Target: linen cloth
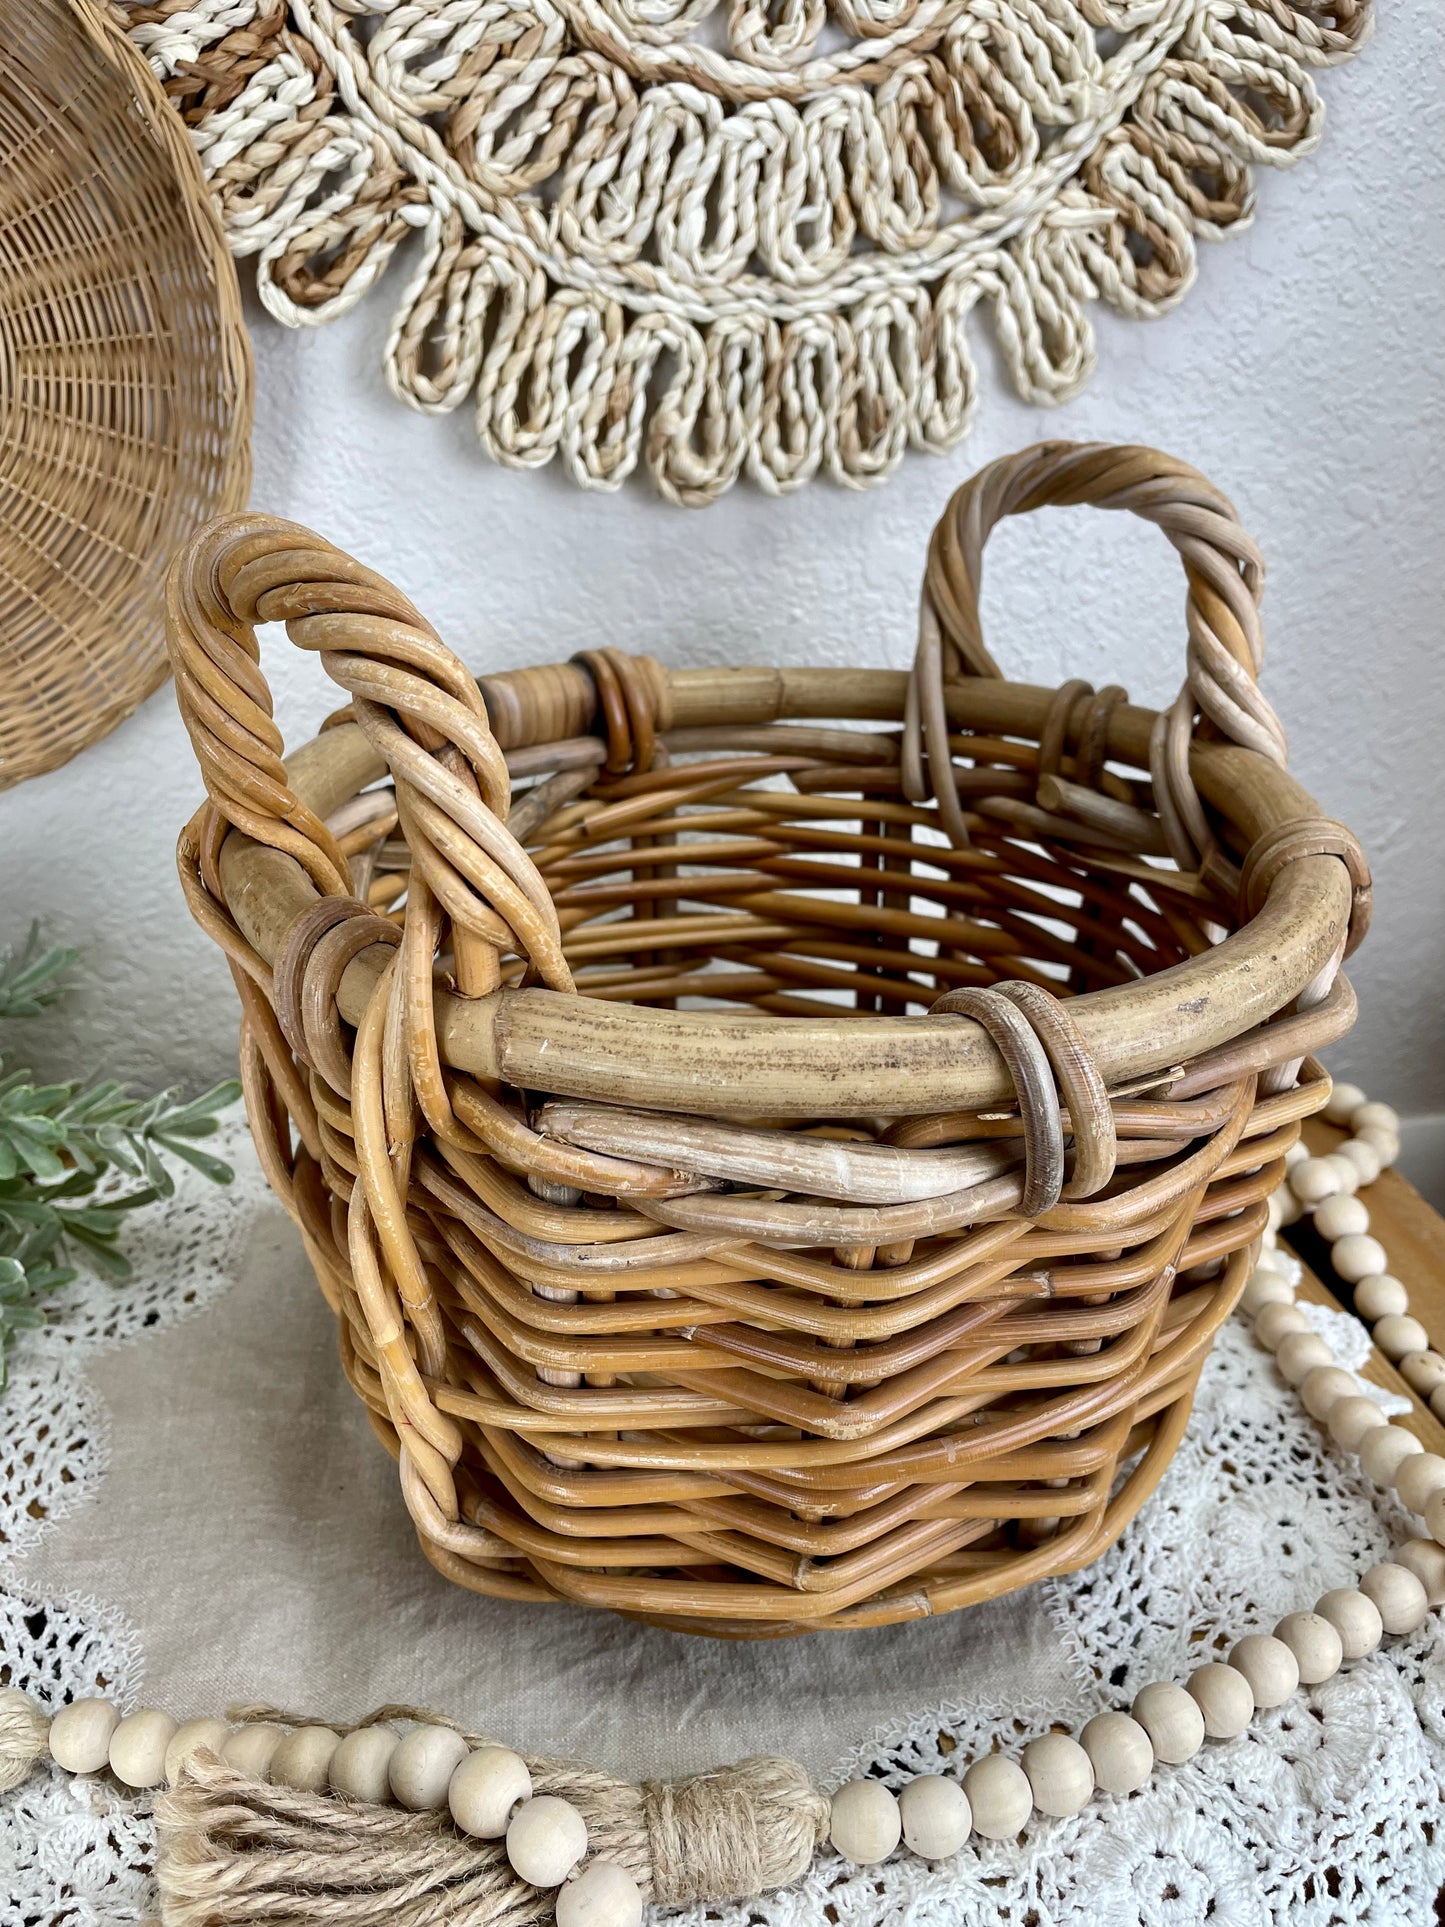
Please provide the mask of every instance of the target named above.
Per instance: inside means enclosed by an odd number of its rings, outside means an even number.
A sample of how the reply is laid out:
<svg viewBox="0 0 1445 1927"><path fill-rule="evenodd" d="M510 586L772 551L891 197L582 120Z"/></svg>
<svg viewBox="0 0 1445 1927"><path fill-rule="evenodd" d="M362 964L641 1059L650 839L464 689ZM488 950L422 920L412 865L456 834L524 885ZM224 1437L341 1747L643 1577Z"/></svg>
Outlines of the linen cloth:
<svg viewBox="0 0 1445 1927"><path fill-rule="evenodd" d="M1149 1678L1185 1677L1192 1666L1358 1573L1416 1527L1335 1451L1236 1320L1220 1337L1176 1463L1119 1545L1088 1571L970 1611L893 1629L739 1645L696 1639L569 1607L541 1609L474 1597L437 1576L417 1549L395 1475L339 1368L333 1324L288 1219L266 1189L238 1118L225 1131L238 1180L223 1194L190 1179L133 1227L136 1283L119 1288L85 1278L56 1297L51 1323L17 1350L0 1418L0 1671L49 1705L88 1691L189 1716L252 1699L346 1721L387 1700L433 1705L508 1744L582 1758L627 1777L662 1777L765 1751L794 1755L825 1785L858 1770L956 1772L997 1733L1007 1746L1129 1700ZM1098 1798L1075 1820L1034 1823L1024 1848L977 1843L937 1868L904 1856L863 1874L824 1854L797 1889L742 1907L699 1910L680 1919L816 1927L830 1914L843 1927L1191 1927L1208 1918L1223 1927L1426 1927L1445 1876L1445 1647L1434 1615L1422 1630L1255 1722L1246 1737L1157 1774L1129 1799ZM131 1922L151 1911L149 1802L49 1770L0 1805L0 1926ZM1309 1309L1346 1363L1363 1361L1368 1341L1353 1318Z"/></svg>

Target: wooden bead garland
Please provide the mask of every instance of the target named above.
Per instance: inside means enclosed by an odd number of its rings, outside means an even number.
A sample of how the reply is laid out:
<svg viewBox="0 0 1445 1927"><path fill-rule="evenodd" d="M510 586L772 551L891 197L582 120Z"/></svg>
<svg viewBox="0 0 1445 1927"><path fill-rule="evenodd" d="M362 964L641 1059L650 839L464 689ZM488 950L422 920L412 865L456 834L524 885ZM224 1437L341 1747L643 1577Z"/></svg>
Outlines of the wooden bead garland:
<svg viewBox="0 0 1445 1927"><path fill-rule="evenodd" d="M997 1842L1015 1838L1034 1812L1062 1817L1079 1812L1096 1791L1123 1795L1142 1785L1156 1762L1183 1764L1207 1742L1242 1734L1255 1711L1282 1705L1299 1685L1316 1686L1375 1649L1383 1635L1409 1634L1445 1599L1445 1461L1383 1415L1305 1322L1266 1248L1242 1301L1258 1336L1313 1414L1378 1483L1392 1484L1405 1507L1422 1515L1431 1537L1413 1539L1363 1574L1357 1586L1333 1589L1308 1610L1286 1614L1271 1633L1245 1634L1221 1663L1198 1666L1187 1685L1154 1681L1137 1693L1130 1714L1109 1710L1089 1720L1078 1739L1053 1731L1028 1742L1020 1762L994 1751L971 1763L959 1781L924 1775L908 1780L898 1795L877 1779L850 1780L824 1805L790 1762L754 1761L686 1785L741 1779L755 1769L784 1769L774 1799L813 1799L801 1846L827 1835L838 1854L858 1865L877 1864L903 1843L925 1859L944 1859L961 1850L971 1834ZM378 1807L389 1800L416 1813L447 1811L459 1835L504 1846L522 1891L555 1891L556 1927L640 1927L645 1893L628 1867L592 1851L587 1820L573 1801L534 1789L529 1763L505 1747L472 1744L454 1727L419 1718L402 1736L375 1722L339 1734L325 1725L272 1718L249 1708L235 1731L213 1718L177 1723L161 1710L141 1709L125 1717L104 1699L77 1699L48 1721L22 1693L0 1693L0 1789L13 1786L45 1751L69 1774L109 1771L130 1788L187 1787L219 1774L234 1795L249 1781ZM1333 1160L1294 1156L1287 1171L1291 1198L1271 1208L1273 1223L1286 1222L1291 1203L1303 1209L1351 1195ZM1395 1153L1393 1114L1338 1086L1326 1115L1351 1096L1350 1118L1382 1161ZM1323 1214L1336 1244L1364 1241L1358 1212L1336 1208ZM1405 1313L1388 1312L1417 1343L1403 1359L1434 1358L1422 1329Z"/></svg>

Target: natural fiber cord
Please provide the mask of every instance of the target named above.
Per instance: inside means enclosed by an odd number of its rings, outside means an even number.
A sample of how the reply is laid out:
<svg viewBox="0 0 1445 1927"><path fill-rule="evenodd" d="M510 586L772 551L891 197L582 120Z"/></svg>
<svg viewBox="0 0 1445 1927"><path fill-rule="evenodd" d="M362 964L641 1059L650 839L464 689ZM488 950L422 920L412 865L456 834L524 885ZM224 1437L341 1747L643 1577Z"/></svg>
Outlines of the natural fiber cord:
<svg viewBox="0 0 1445 1927"><path fill-rule="evenodd" d="M447 1812L414 1813L271 1785L200 1753L158 1804L159 1878L167 1927L247 1927L284 1919L292 1927L463 1927L528 1927L553 1918L554 1895L523 1884L510 1867L503 1842L475 1840L458 1831ZM762 1757L674 1782L633 1785L575 1763L529 1760L534 1791L567 1798L585 1817L591 1854L624 1866L658 1904L744 1899L787 1885L801 1875L827 1832L828 1802L795 1761ZM417 1709L388 1707L373 1718L438 1719ZM250 1718L268 1717L271 1708L243 1708Z"/></svg>
<svg viewBox="0 0 1445 1927"><path fill-rule="evenodd" d="M680 0L214 0L130 0L121 11L191 128L235 253L256 257L260 298L288 325L321 323L353 306L415 232L385 361L394 392L423 412L449 412L474 395L479 437L497 461L532 468L559 457L582 486L613 488L643 461L666 497L703 504L745 474L770 493L795 488L821 470L852 486L885 478L909 448L946 449L968 431L977 396L967 328L974 306L992 307L999 348L1021 395L1042 404L1074 393L1093 367L1092 300L1134 317L1162 313L1192 284L1197 244L1249 223L1255 166L1287 166L1315 146L1323 118L1311 71L1349 59L1370 33L1369 0L1049 0L801 0L776 8L761 0Z"/></svg>
<svg viewBox="0 0 1445 1927"><path fill-rule="evenodd" d="M0 0L0 734L0 789L62 763L126 717L165 677L161 609L164 568L171 553L208 515L244 504L249 486L251 369L235 274L191 148L143 60L92 0Z"/></svg>

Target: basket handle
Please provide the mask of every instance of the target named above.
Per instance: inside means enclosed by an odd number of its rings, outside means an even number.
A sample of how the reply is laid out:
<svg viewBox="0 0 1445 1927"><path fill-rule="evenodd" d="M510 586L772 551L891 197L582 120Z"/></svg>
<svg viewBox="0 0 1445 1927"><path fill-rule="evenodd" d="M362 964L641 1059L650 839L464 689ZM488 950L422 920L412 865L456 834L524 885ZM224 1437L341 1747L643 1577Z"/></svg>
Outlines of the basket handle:
<svg viewBox="0 0 1445 1927"><path fill-rule="evenodd" d="M1177 700L1156 724L1149 757L1156 801L1171 853L1182 869L1198 869L1216 847L1189 770L1189 748L1199 714L1223 737L1286 765L1287 745L1282 725L1256 683L1264 652L1258 607L1264 584L1264 561L1227 498L1197 470L1166 454L1141 446L1053 441L990 463L955 492L932 533L921 599L918 645L908 691L903 758L904 792L921 802L931 793L923 772L923 754L941 815L955 846L970 841L948 744L945 680L954 675L1000 676L1001 671L984 642L979 606L983 546L1000 519L1047 505L1089 504L1106 509L1127 509L1160 526L1181 557L1187 577L1187 675Z"/></svg>
<svg viewBox="0 0 1445 1927"><path fill-rule="evenodd" d="M176 556L167 580L166 635L180 709L214 807L226 824L298 861L323 897L352 897L350 867L330 829L291 789L255 631L256 624L282 620L293 644L318 653L327 672L350 696L356 721L393 774L400 817L416 868L452 919L459 960L468 952L471 984L483 989L496 981L495 958L503 948L523 953L546 986L575 990L550 893L531 859L506 826L511 780L478 683L399 589L301 525L245 512L207 522ZM591 688L578 670L579 687L561 707L578 710Z"/></svg>

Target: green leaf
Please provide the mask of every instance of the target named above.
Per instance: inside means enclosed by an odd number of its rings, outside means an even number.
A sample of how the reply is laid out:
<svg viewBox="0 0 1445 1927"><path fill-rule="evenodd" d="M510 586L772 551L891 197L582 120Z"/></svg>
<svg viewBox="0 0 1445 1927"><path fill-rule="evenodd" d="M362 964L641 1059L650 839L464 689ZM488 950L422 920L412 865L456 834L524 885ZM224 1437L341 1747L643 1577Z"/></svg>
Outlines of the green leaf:
<svg viewBox="0 0 1445 1927"><path fill-rule="evenodd" d="M229 1185L234 1179L234 1169L220 1159L190 1143L178 1141L171 1142L168 1135L162 1141L171 1153L211 1181L222 1186Z"/></svg>
<svg viewBox="0 0 1445 1927"><path fill-rule="evenodd" d="M41 949L38 923L33 923L24 946L19 952L7 952L0 959L0 1017L32 1016L56 1001L63 991L62 978L78 959L79 953L72 949Z"/></svg>
<svg viewBox="0 0 1445 1927"><path fill-rule="evenodd" d="M129 1261L111 1242L114 1232L107 1237L80 1225L67 1225L67 1236L84 1247L92 1265L102 1275L116 1282L127 1280L132 1274L132 1267Z"/></svg>
<svg viewBox="0 0 1445 1927"><path fill-rule="evenodd" d="M216 1184L232 1181L230 1166L198 1145L218 1129L218 1113L238 1098L240 1085L230 1079L184 1102L171 1090L138 1095L114 1079L36 1083L30 1073L0 1058L0 1390L6 1382L6 1353L16 1333L44 1321L36 1300L77 1276L73 1257L109 1279L124 1281L132 1268L118 1245L126 1214L174 1193L174 1166L183 1163ZM63 975L77 959L74 950L44 949L34 927L21 950L0 955L0 1017L34 1015L61 995ZM124 1191L101 1188L101 1179L113 1171L132 1181Z"/></svg>

